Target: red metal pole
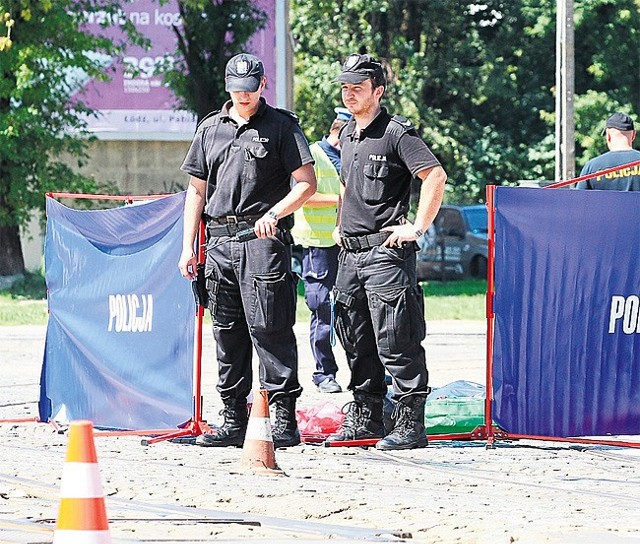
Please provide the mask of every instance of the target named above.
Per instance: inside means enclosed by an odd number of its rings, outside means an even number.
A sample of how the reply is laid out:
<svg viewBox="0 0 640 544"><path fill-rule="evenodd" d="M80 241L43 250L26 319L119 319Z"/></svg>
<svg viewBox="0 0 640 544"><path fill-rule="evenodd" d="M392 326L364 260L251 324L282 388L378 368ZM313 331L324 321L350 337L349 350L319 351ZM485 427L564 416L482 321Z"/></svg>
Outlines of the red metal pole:
<svg viewBox="0 0 640 544"><path fill-rule="evenodd" d="M202 421L202 402L201 387L202 365L202 337L204 309L199 303L197 306L197 315L195 341L196 343L194 387L194 420L197 425ZM203 222L201 221L199 226L199 230L197 240L198 247L197 254L198 263L204 263L205 255L205 227Z"/></svg>
<svg viewBox="0 0 640 544"><path fill-rule="evenodd" d="M599 172L589 174L568 180L551 184L545 187L545 189L554 188L558 188L562 187L597 177L599 177L611 173L636 166L640 166L640 161L635 161L630 163L622 165L599 171Z"/></svg>
<svg viewBox="0 0 640 544"><path fill-rule="evenodd" d="M488 257L487 280L486 305L487 335L486 333L486 380L485 403L485 425L487 436L488 444L493 444L494 437L493 433L492 416L493 384L492 380L494 325L493 299L495 291L494 283L495 253L495 204L494 200L495 190L495 185L488 185L486 188L486 198L488 210Z"/></svg>

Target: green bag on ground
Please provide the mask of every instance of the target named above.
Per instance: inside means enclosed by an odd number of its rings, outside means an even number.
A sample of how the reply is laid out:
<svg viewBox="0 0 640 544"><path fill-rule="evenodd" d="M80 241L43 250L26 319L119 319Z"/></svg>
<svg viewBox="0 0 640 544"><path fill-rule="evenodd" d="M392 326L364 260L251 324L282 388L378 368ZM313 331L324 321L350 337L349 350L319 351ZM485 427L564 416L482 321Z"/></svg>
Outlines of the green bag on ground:
<svg viewBox="0 0 640 544"><path fill-rule="evenodd" d="M425 412L425 424L428 435L470 433L478 426L484 424L484 408L485 386L476 383L461 380L433 390L427 398Z"/></svg>

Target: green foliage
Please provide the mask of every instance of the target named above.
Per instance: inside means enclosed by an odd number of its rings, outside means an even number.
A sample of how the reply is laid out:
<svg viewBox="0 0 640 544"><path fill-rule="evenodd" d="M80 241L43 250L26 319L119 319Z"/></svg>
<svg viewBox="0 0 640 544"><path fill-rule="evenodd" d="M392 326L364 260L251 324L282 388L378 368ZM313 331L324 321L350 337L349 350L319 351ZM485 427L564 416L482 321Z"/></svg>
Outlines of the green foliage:
<svg viewBox="0 0 640 544"><path fill-rule="evenodd" d="M195 112L199 119L219 108L228 97L224 87L224 72L227 61L236 54L244 51L245 44L256 31L264 27L267 15L251 0L218 1L214 2L205 0L178 0L178 5L183 24L182 28L173 27L178 41L178 49L171 56L178 60L174 63L166 61L159 66L159 70L164 76L164 80L178 98L182 107Z"/></svg>
<svg viewBox="0 0 640 544"><path fill-rule="evenodd" d="M352 52L367 52L378 56L386 66L389 82L384 101L389 110L410 117L449 173L446 201L451 202L483 201L486 184L513 184L524 179L553 179L554 169L556 2L552 0L522 0L518 2L487 0L481 3L462 3L451 0L323 0L315 2L292 0L292 32L295 40L296 110L310 139L317 139L325 132L340 97L338 84L332 82L339 72L341 61ZM618 109L637 115L640 111L640 54L640 9L638 0L575 0L576 127L578 167L603 149L604 141L597 137L607 115Z"/></svg>
<svg viewBox="0 0 640 544"><path fill-rule="evenodd" d="M3 142L0 148L0 230L17 237L17 230L10 227L24 226L34 208L44 209L44 193L48 191L65 191L86 192L96 188L91 180L77 174L61 157L76 157L79 165L84 157L86 116L92 113L76 94L78 90L77 82L81 74L93 78L104 78L104 66L94 53L117 54L118 46L108 39L82 32L83 12L101 10L112 14L118 9L118 3L111 0L64 0L48 1L26 0L0 0L0 16L3 21L12 21L10 39L0 50L0 134ZM13 269L19 273L23 268L23 263L14 263ZM3 245L11 245L5 237Z"/></svg>
<svg viewBox="0 0 640 544"><path fill-rule="evenodd" d="M21 279L19 279L12 283L11 287L0 291L0 294L8 296L13 299L46 300L46 289L45 280L42 274L36 273L25 273Z"/></svg>

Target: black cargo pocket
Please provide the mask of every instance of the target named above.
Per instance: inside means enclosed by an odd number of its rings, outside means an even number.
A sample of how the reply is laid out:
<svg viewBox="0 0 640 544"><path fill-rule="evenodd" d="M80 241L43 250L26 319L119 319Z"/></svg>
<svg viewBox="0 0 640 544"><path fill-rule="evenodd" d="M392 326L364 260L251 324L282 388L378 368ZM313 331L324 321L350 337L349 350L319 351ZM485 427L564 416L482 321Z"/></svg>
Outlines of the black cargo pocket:
<svg viewBox="0 0 640 544"><path fill-rule="evenodd" d="M412 331L418 341L422 342L426 336L426 330L425 307L424 296L421 288L419 285L410 291L410 311L412 327Z"/></svg>
<svg viewBox="0 0 640 544"><path fill-rule="evenodd" d="M364 185L362 191L363 200L371 202L378 202L384 198L384 180L390 172L386 163L377 164L373 163L364 164L363 170L364 178Z"/></svg>
<svg viewBox="0 0 640 544"><path fill-rule="evenodd" d="M334 323L335 331L345 351L350 352L355 351L355 333L352 320L353 311L352 309L355 303L355 298L334 288L333 294L335 319Z"/></svg>
<svg viewBox="0 0 640 544"><path fill-rule="evenodd" d="M295 285L293 275L289 273L282 273L278 272L254 276L254 297L251 314L250 325L255 331L275 331L293 326L295 315Z"/></svg>
<svg viewBox="0 0 640 544"><path fill-rule="evenodd" d="M381 342L386 337L390 353L399 353L413 342L420 342L424 337L424 321L416 294L413 289L405 288L396 288L376 292L381 304L380 312L384 312L385 324L385 334L381 335Z"/></svg>

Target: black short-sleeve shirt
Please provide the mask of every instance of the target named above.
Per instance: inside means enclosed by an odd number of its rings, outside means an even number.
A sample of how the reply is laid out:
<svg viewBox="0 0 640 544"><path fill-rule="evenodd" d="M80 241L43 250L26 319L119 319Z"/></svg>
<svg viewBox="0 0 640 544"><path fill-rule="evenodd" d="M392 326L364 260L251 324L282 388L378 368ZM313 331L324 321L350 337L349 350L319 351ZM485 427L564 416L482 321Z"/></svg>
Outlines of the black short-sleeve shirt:
<svg viewBox="0 0 640 544"><path fill-rule="evenodd" d="M210 217L222 217L232 215L258 215L266 212L291 190L291 173L300 167L313 161L306 138L293 115L271 107L261 98L258 110L246 124L239 126L228 114L232 104L229 100L220 111L204 119L199 126L181 168L185 172L207 182L207 201L203 212Z"/></svg>
<svg viewBox="0 0 640 544"><path fill-rule="evenodd" d="M408 215L411 181L420 171L434 167L440 164L410 122L400 117L392 118L383 107L380 114L357 136L354 118L341 132L341 154L342 160L341 177L346 189L342 205L340 222L342 236L357 236L378 232L384 227L395 225Z"/></svg>

